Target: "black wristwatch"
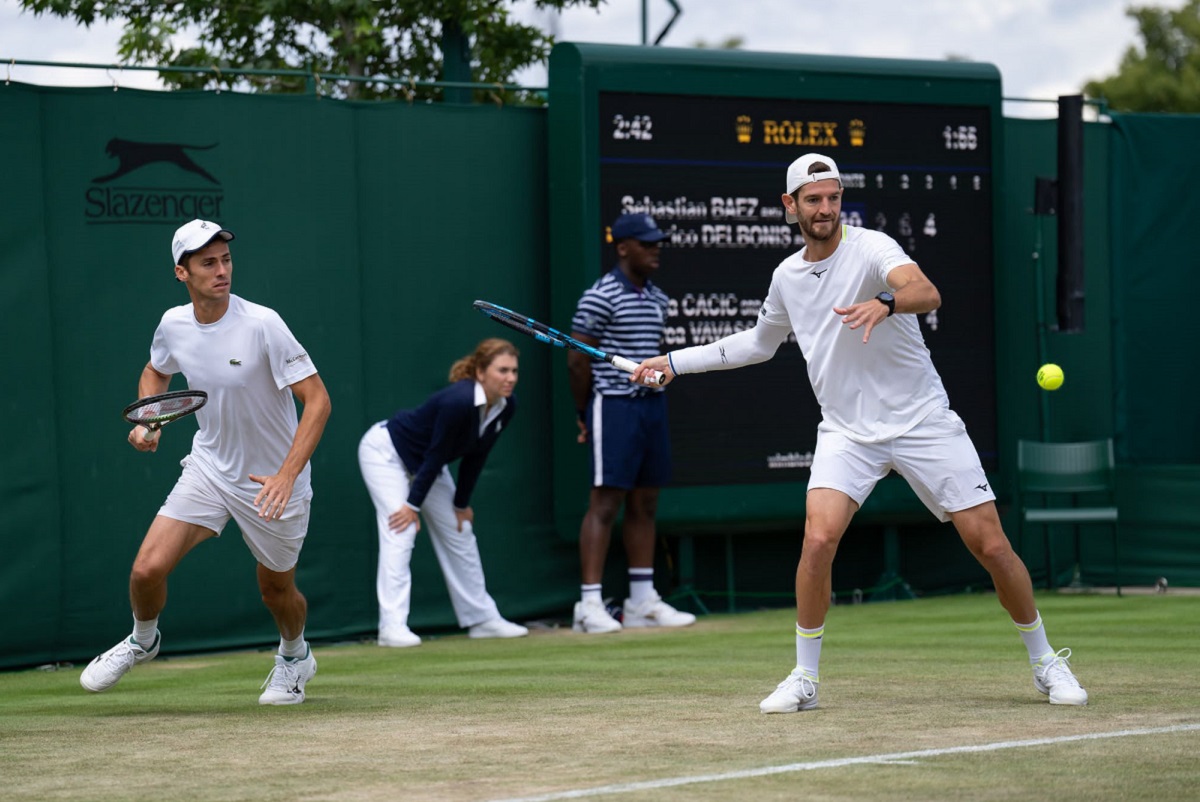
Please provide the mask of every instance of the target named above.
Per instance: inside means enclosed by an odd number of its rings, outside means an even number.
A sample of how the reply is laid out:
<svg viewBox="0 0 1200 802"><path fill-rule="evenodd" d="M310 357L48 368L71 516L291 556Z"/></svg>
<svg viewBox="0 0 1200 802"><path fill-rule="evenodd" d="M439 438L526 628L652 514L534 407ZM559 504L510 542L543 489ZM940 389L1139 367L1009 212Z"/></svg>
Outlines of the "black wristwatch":
<svg viewBox="0 0 1200 802"><path fill-rule="evenodd" d="M888 316L894 315L895 309L895 298L890 292L884 291L875 296L877 300L884 304L888 309Z"/></svg>

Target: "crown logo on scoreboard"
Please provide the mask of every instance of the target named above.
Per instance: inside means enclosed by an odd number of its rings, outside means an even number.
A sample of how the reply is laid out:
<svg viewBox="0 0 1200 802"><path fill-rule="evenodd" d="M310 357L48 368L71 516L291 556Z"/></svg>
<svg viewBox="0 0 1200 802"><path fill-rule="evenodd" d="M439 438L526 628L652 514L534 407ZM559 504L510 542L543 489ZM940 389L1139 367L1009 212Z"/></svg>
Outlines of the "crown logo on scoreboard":
<svg viewBox="0 0 1200 802"><path fill-rule="evenodd" d="M860 119L852 119L849 123L849 133L850 143L852 147L863 147L865 139L865 123Z"/></svg>
<svg viewBox="0 0 1200 802"><path fill-rule="evenodd" d="M735 126L737 142L743 144L751 143L753 127L752 119L746 115L739 115L736 119Z"/></svg>

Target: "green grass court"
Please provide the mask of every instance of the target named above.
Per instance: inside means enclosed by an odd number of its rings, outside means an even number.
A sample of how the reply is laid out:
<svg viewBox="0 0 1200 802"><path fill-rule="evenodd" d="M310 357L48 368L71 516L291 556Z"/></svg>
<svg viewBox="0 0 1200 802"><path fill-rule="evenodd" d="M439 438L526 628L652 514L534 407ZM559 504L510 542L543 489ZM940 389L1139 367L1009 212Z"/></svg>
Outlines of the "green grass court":
<svg viewBox="0 0 1200 802"><path fill-rule="evenodd" d="M757 704L794 665L791 610L705 616L690 630L585 636L561 627L514 641L469 641L464 634L430 639L418 649L386 650L371 644L317 644L319 671L302 706L287 708L259 707L257 690L271 666L270 650L161 659L137 668L107 694L89 695L77 685L81 667L0 674L0 793L6 800L543 800L593 798L627 802L650 800L1194 800L1200 783L1199 596L1038 596L1053 646L1074 649L1073 668L1092 697L1087 708L1052 707L1033 688L1020 640L992 593L833 608L827 621L820 709L792 715L762 716Z"/></svg>

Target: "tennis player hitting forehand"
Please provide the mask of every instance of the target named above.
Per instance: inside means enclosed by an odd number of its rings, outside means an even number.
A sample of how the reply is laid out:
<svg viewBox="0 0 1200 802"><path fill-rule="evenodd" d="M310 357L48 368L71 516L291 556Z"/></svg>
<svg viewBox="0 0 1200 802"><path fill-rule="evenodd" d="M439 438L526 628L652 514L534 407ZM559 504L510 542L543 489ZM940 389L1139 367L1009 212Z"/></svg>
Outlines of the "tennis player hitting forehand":
<svg viewBox="0 0 1200 802"><path fill-rule="evenodd" d="M139 398L165 392L174 373L183 373L190 387L208 392L208 404L196 413L199 426L181 475L144 537L130 576L130 596L134 619L133 633L93 660L83 671L80 684L91 692L107 691L136 664L153 659L160 651L159 614L165 606L168 576L183 557L200 542L218 535L232 516L258 563L257 578L262 597L281 633L279 650L258 702L280 706L304 702L306 684L318 667L304 637L307 603L295 585L295 567L307 531L311 495L309 460L321 437L331 409L330 399L310 357L277 313L231 294L232 261L228 243L235 235L212 222L194 220L178 229L172 243L176 279L185 284L192 303L167 310L158 327L138 387ZM137 451L156 451L159 440L145 442L143 426L136 426L127 437ZM304 405L299 419L293 396Z"/></svg>
<svg viewBox="0 0 1200 802"><path fill-rule="evenodd" d="M788 222L799 224L806 246L783 261L775 271L756 326L707 345L688 348L644 361L630 379L637 381L652 368L666 373L668 383L675 375L733 368L766 361L793 331L801 348L822 414L808 488L803 548L796 575L796 667L759 706L763 713L790 713L818 706L818 666L831 589L831 569L836 549L852 518L878 482L893 469L905 478L926 506L942 521L952 521L966 546L990 574L1000 602L1012 618L1027 648L1035 686L1052 704L1085 705L1088 697L1067 665L1070 650L1052 650L1035 605L1029 574L1003 532L989 484L963 422L949 407L948 398L923 341L916 316L940 307L940 292L892 238L883 233L841 224L842 182L834 159L810 152L788 166L783 200Z"/></svg>

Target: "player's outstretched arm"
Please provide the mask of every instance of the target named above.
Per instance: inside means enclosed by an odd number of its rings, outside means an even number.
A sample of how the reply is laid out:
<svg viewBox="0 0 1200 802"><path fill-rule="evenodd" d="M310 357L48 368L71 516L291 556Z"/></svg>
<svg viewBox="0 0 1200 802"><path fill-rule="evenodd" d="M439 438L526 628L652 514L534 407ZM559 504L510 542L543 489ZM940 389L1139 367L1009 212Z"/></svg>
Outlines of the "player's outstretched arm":
<svg viewBox="0 0 1200 802"><path fill-rule="evenodd" d="M674 375L731 369L761 363L772 358L781 344L785 342L791 330L789 326L765 323L761 318L753 327L739 331L711 343L673 351L668 355L670 372Z"/></svg>

